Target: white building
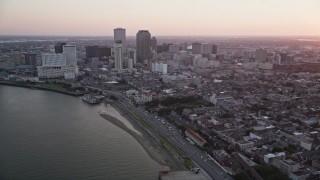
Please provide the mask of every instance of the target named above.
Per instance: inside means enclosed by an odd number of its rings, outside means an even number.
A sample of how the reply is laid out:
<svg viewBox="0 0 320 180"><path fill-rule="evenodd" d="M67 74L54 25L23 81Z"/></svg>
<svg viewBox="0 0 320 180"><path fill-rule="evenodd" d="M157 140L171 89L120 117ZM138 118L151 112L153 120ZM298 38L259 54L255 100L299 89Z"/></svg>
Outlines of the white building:
<svg viewBox="0 0 320 180"><path fill-rule="evenodd" d="M167 64L159 63L161 64L157 63L152 63L151 68L152 68L152 72L159 72L163 74L167 74Z"/></svg>
<svg viewBox="0 0 320 180"><path fill-rule="evenodd" d="M138 92L140 91L134 90L129 90L127 91L126 92L126 97L131 98L132 98L140 93Z"/></svg>
<svg viewBox="0 0 320 180"><path fill-rule="evenodd" d="M70 65L71 66L39 66L37 67L38 75L39 78L58 78L62 77L71 78L71 74L74 78L78 72L78 68L79 67ZM74 76L73 75L74 73Z"/></svg>
<svg viewBox="0 0 320 180"><path fill-rule="evenodd" d="M76 60L76 54L72 52L75 50L75 46L66 46L68 47L63 46L64 53L57 54L53 53L45 53L41 55L42 59L42 66L37 66L38 76L40 78L58 78L63 77L67 79L70 79L75 78L78 73L78 68ZM67 64L67 56L68 55L70 64Z"/></svg>
<svg viewBox="0 0 320 180"><path fill-rule="evenodd" d="M74 45L64 45L63 48L63 54L65 54L66 58L66 65L73 65L73 66L77 65L76 50L76 46Z"/></svg>
<svg viewBox="0 0 320 180"><path fill-rule="evenodd" d="M117 41L121 41L122 43L123 48L123 52L126 52L126 30L122 28L118 28L114 29L114 42L116 43Z"/></svg>
<svg viewBox="0 0 320 180"><path fill-rule="evenodd" d="M46 53L45 53L41 55L42 61L42 66L66 66L66 58L65 54Z"/></svg>
<svg viewBox="0 0 320 180"><path fill-rule="evenodd" d="M115 69L122 70L123 68L123 47L121 41L116 41L114 45L114 49L115 65Z"/></svg>
<svg viewBox="0 0 320 180"><path fill-rule="evenodd" d="M139 104L143 104L149 102L153 101L152 100L152 96L151 94L147 94L141 93L143 94L138 94L134 96L134 98L135 102Z"/></svg>

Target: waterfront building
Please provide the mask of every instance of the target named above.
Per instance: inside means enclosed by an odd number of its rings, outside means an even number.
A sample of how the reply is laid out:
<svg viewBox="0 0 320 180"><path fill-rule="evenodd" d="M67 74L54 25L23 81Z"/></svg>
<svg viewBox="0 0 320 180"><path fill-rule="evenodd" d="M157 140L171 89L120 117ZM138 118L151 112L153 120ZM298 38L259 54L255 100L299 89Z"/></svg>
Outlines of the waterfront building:
<svg viewBox="0 0 320 180"><path fill-rule="evenodd" d="M66 65L77 65L76 50L76 46L74 45L64 45L63 48L63 53L65 54L66 58Z"/></svg>
<svg viewBox="0 0 320 180"><path fill-rule="evenodd" d="M65 53L56 54L54 53L45 53L41 55L42 59L42 66L37 66L38 77L41 78L59 78L64 77L68 79L76 77L78 73L78 68L77 64L67 64L67 58Z"/></svg>
<svg viewBox="0 0 320 180"><path fill-rule="evenodd" d="M42 59L42 66L66 66L66 56L63 54L46 53L45 53L41 55Z"/></svg>
<svg viewBox="0 0 320 180"><path fill-rule="evenodd" d="M39 78L59 78L64 77L68 79L71 77L75 78L78 73L78 67L76 66L70 65L68 66L39 66L37 67L38 75Z"/></svg>

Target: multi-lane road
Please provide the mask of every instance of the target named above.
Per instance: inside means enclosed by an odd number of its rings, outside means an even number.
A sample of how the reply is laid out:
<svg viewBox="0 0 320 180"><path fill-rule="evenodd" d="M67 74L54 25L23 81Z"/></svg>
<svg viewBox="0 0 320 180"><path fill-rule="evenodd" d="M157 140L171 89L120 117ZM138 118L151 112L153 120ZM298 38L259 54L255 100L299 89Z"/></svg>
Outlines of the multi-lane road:
<svg viewBox="0 0 320 180"><path fill-rule="evenodd" d="M206 153L202 151L187 140L182 136L182 132L168 122L164 119L156 116L157 115L150 114L143 109L142 108L138 108L132 105L131 101L124 97L119 93L115 93L120 97L118 102L121 103L123 108L127 109L127 111L133 111L137 113L147 121L154 128L163 136L187 155L206 175L212 179L217 180L223 179L230 180L234 179L228 174L224 171L220 165L215 162L215 161L208 157Z"/></svg>

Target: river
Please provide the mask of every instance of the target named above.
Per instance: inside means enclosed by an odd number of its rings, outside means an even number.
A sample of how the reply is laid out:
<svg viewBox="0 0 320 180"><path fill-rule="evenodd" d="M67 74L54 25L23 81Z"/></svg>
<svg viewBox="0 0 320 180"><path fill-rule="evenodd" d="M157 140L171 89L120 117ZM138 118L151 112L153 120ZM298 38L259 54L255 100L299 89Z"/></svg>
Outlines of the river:
<svg viewBox="0 0 320 180"><path fill-rule="evenodd" d="M132 180L157 179L159 170L161 170L161 166L149 157L147 153L139 143L131 136L126 132L99 116L98 112L105 111L116 117L120 115L113 110L102 105L89 105L85 103L79 98L53 92L0 85L0 179L44 179L48 180L65 179L94 179L117 180L128 179Z"/></svg>

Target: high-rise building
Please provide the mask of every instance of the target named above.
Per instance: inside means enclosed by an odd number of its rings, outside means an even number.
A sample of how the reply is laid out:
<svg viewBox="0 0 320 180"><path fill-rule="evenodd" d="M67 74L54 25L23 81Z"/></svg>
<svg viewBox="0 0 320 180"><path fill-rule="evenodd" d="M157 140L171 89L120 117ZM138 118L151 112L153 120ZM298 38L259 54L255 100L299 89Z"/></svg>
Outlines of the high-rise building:
<svg viewBox="0 0 320 180"><path fill-rule="evenodd" d="M123 52L126 52L126 30L122 28L117 28L115 29L114 30L114 42L120 41L122 42Z"/></svg>
<svg viewBox="0 0 320 180"><path fill-rule="evenodd" d="M55 53L63 53L63 46L66 45L66 42L60 42L56 44L55 47Z"/></svg>
<svg viewBox="0 0 320 180"><path fill-rule="evenodd" d="M66 58L66 64L69 65L77 65L76 50L76 46L74 45L64 45L63 48L63 53L65 54Z"/></svg>
<svg viewBox="0 0 320 180"><path fill-rule="evenodd" d="M212 50L212 44L204 43L202 43L201 46L201 54L205 55L210 54L211 54Z"/></svg>
<svg viewBox="0 0 320 180"><path fill-rule="evenodd" d="M157 52L157 39L154 37L152 37L151 42L151 49L156 52Z"/></svg>
<svg viewBox="0 0 320 180"><path fill-rule="evenodd" d="M137 62L136 57L136 49L130 48L128 48L128 50L129 58L133 60L133 64L136 64L136 60Z"/></svg>
<svg viewBox="0 0 320 180"><path fill-rule="evenodd" d="M201 54L201 43L195 42L197 43L192 43L192 54Z"/></svg>
<svg viewBox="0 0 320 180"><path fill-rule="evenodd" d="M150 60L152 54L151 53L151 34L146 30L140 30L137 34L136 38L137 52L137 59L138 63L144 63L145 60Z"/></svg>
<svg viewBox="0 0 320 180"><path fill-rule="evenodd" d="M258 62L263 63L267 61L267 51L263 49L257 49L255 52L255 58L256 62Z"/></svg>
<svg viewBox="0 0 320 180"><path fill-rule="evenodd" d="M115 69L122 70L123 68L123 49L122 42L120 41L116 41L114 45L114 49L115 65Z"/></svg>
<svg viewBox="0 0 320 180"><path fill-rule="evenodd" d="M217 54L218 50L218 46L216 44L212 44L212 50L211 54Z"/></svg>

